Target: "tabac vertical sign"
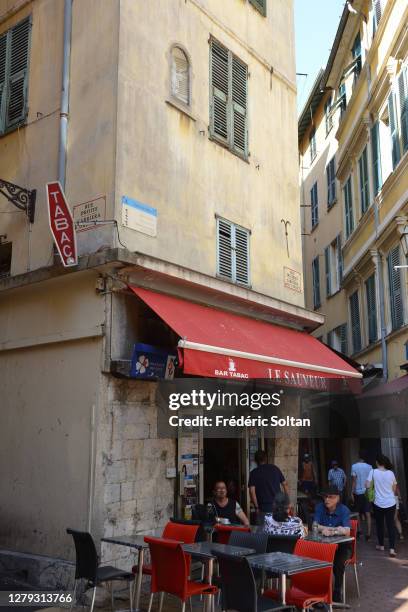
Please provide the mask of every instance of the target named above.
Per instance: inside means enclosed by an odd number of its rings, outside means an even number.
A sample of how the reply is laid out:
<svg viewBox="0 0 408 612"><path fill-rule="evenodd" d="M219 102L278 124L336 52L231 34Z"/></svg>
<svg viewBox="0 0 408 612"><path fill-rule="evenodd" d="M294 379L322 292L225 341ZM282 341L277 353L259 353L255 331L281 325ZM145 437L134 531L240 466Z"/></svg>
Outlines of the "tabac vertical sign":
<svg viewBox="0 0 408 612"><path fill-rule="evenodd" d="M51 231L64 267L68 267L77 265L77 255L76 236L72 214L67 202L61 186L59 182L53 182L46 185L48 204L49 222Z"/></svg>

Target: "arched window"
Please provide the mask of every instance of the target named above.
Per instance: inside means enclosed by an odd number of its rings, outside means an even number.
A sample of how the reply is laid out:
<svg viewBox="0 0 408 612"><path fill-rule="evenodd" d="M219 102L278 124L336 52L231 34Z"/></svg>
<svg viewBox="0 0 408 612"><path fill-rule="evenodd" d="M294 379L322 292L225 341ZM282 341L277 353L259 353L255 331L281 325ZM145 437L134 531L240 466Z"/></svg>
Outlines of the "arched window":
<svg viewBox="0 0 408 612"><path fill-rule="evenodd" d="M187 105L190 106L190 62L185 52L179 46L174 46L171 51L171 93L174 98Z"/></svg>

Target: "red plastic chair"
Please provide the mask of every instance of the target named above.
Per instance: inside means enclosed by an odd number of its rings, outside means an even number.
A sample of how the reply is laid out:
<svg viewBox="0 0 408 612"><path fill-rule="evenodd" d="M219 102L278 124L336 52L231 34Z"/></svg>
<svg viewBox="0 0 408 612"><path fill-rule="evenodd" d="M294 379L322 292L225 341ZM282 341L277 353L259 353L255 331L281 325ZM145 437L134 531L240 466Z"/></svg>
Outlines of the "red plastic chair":
<svg viewBox="0 0 408 612"><path fill-rule="evenodd" d="M238 526L219 524L214 525L214 529L217 534L217 543L224 544L228 544L231 532L236 531L250 532L250 528L245 526Z"/></svg>
<svg viewBox="0 0 408 612"><path fill-rule="evenodd" d="M162 538L144 537L145 541L149 544L150 553L152 561L152 569L151 592L149 603L148 612L151 612L155 592L156 593L161 593L160 604L160 610L162 609L164 593L169 593L179 598L182 602L182 612L185 612L185 606L186 600L190 599L193 595L213 595L218 591L217 587L206 583L191 581L188 577L189 570L186 556L181 546L181 542Z"/></svg>
<svg viewBox="0 0 408 612"><path fill-rule="evenodd" d="M327 567L291 576L291 584L286 593L286 604L305 610L315 604L320 602L328 604L331 612L332 608L332 590L333 568ZM295 555L326 561L333 564L335 553L337 548L337 544L327 544L299 539L296 543L294 551ZM272 589L264 592L264 596L274 599L279 599L280 595L279 591Z"/></svg>
<svg viewBox="0 0 408 612"><path fill-rule="evenodd" d="M352 543L352 555L350 559L346 560L345 565L345 569L349 566L353 566L355 578L358 597L360 597L360 593L358 576L357 569L357 540L358 520L350 520L351 526L350 534L354 539ZM344 603L346 596L346 577L344 572L343 581L343 591Z"/></svg>
<svg viewBox="0 0 408 612"><path fill-rule="evenodd" d="M191 543L195 542L196 536L200 526L198 525L190 525L180 524L173 522L168 522L165 526L162 534L162 538L176 540L185 543ZM151 564L144 564L142 571L143 575L152 575L152 568ZM132 568L132 574L139 574L139 566L135 564ZM191 559L188 555L189 570Z"/></svg>

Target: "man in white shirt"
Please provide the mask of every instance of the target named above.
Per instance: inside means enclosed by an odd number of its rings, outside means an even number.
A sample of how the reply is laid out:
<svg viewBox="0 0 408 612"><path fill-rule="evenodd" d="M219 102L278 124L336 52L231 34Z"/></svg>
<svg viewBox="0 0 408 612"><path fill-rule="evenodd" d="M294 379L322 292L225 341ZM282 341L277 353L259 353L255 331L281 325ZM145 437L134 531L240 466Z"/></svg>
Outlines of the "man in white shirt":
<svg viewBox="0 0 408 612"><path fill-rule="evenodd" d="M366 464L364 453L360 450L358 462L352 465L351 471L352 485L352 496L355 505L355 509L359 514L359 522L360 532L363 532L362 525L362 521L365 519L367 531L365 537L366 541L369 541L371 536L371 510L370 503L366 496L366 482L373 467L367 463Z"/></svg>

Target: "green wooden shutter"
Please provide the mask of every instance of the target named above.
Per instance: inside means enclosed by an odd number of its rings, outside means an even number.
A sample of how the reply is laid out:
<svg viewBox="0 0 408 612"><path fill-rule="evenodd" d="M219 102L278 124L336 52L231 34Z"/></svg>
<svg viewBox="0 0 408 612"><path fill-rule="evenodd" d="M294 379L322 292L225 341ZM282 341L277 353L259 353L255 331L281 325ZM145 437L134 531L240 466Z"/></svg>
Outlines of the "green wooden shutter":
<svg viewBox="0 0 408 612"><path fill-rule="evenodd" d="M217 221L217 274L232 281L233 279L233 229L232 224L225 220L218 218Z"/></svg>
<svg viewBox="0 0 408 612"><path fill-rule="evenodd" d="M351 329L352 340L353 350L353 354L361 350L361 327L360 323L359 300L358 291L355 291L349 298L350 309Z"/></svg>
<svg viewBox="0 0 408 612"><path fill-rule="evenodd" d="M324 249L325 266L326 288L326 295L327 297L331 295L331 279L330 258L330 246L329 246Z"/></svg>
<svg viewBox="0 0 408 612"><path fill-rule="evenodd" d="M393 249L391 250L387 258L388 265L389 283L390 303L392 330L397 329L403 325L404 319L403 311L402 286L401 269L394 267L400 265L400 253L399 244Z"/></svg>
<svg viewBox="0 0 408 612"><path fill-rule="evenodd" d="M369 345L377 340L377 316L376 299L376 295L375 274L373 274L365 281L366 293L367 314L368 326L368 339Z"/></svg>
<svg viewBox="0 0 408 612"><path fill-rule="evenodd" d="M382 186L382 180L381 157L380 139L379 132L379 124L380 123L376 122L371 129L371 144L372 154L373 172L374 192L374 196L377 195Z"/></svg>
<svg viewBox="0 0 408 612"><path fill-rule="evenodd" d="M368 174L367 151L367 147L365 147L361 156L359 160L359 169L360 189L360 193L361 213L364 214L369 206L369 196L370 198L369 189L369 178Z"/></svg>
<svg viewBox="0 0 408 612"><path fill-rule="evenodd" d="M312 188L310 193L311 201L311 218L312 228L317 224L319 219L318 206L318 199L317 182L315 182Z"/></svg>
<svg viewBox="0 0 408 612"><path fill-rule="evenodd" d="M232 55L232 76L231 80L232 100L232 148L241 155L247 157L247 94L248 72L247 66L236 57Z"/></svg>
<svg viewBox="0 0 408 612"><path fill-rule="evenodd" d="M249 285L249 234L248 230L236 226L234 227L235 241L235 279L237 283Z"/></svg>
<svg viewBox="0 0 408 612"><path fill-rule="evenodd" d="M344 187L345 216L345 220L346 238L350 236L354 229L354 220L353 209L352 194L351 177L349 177Z"/></svg>
<svg viewBox="0 0 408 612"><path fill-rule="evenodd" d="M6 130L19 124L25 120L27 112L28 65L29 55L30 20L26 19L12 28L9 34L10 39L9 68L9 79L7 97L6 123L5 128Z"/></svg>
<svg viewBox="0 0 408 612"><path fill-rule="evenodd" d="M228 100L229 90L229 53L226 48L215 40L211 40L210 53L210 73L211 90L210 113L210 130L212 135L223 142L228 143L229 125Z"/></svg>
<svg viewBox="0 0 408 612"><path fill-rule="evenodd" d="M374 3L374 12L375 26L375 30L377 29L382 15L382 1L380 0L374 0L373 5Z"/></svg>
<svg viewBox="0 0 408 612"><path fill-rule="evenodd" d="M399 100L400 108L400 122L401 130L402 148L404 154L408 149L408 68L405 66L401 72L398 79Z"/></svg>
<svg viewBox="0 0 408 612"><path fill-rule="evenodd" d="M266 16L266 6L267 0L249 0L252 5L264 16Z"/></svg>
<svg viewBox="0 0 408 612"><path fill-rule="evenodd" d="M343 278L343 258L342 251L341 238L341 234L338 234L336 237L337 262L338 278L339 289L340 289Z"/></svg>
<svg viewBox="0 0 408 612"><path fill-rule="evenodd" d="M326 168L327 186L328 198L327 202L328 208L335 202L336 196L336 192L335 169L335 158L333 157Z"/></svg>
<svg viewBox="0 0 408 612"><path fill-rule="evenodd" d="M319 259L317 256L312 262L312 271L313 291L313 295L314 309L319 308L321 304L320 293L320 276L319 263Z"/></svg>
<svg viewBox="0 0 408 612"><path fill-rule="evenodd" d="M0 134L4 131L5 118L6 94L6 75L7 53L7 33L5 33L0 36Z"/></svg>
<svg viewBox="0 0 408 612"><path fill-rule="evenodd" d="M394 170L400 160L400 148L398 132L398 128L396 111L395 104L395 96L393 92L391 92L388 98L389 122L390 132L392 144L392 158L393 168Z"/></svg>
<svg viewBox="0 0 408 612"><path fill-rule="evenodd" d="M346 355L348 354L347 337L347 324L345 323L340 326L339 327L339 332L341 348L341 352Z"/></svg>

